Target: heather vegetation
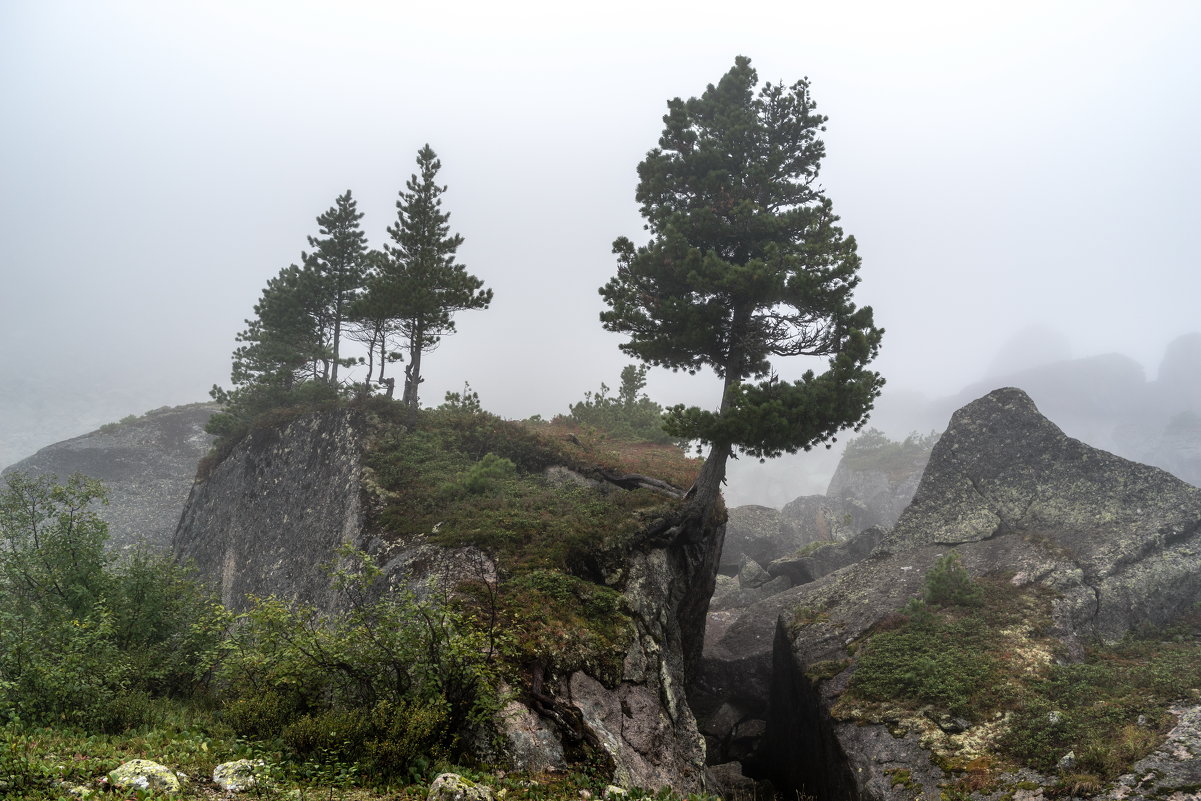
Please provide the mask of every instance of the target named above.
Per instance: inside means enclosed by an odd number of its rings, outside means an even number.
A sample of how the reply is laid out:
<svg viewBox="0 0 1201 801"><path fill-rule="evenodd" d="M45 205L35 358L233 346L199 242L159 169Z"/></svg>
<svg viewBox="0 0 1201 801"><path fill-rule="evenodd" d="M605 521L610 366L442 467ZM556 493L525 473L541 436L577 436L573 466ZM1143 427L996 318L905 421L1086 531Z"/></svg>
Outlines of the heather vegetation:
<svg viewBox="0 0 1201 801"><path fill-rule="evenodd" d="M1056 777L1053 793L1089 796L1160 744L1173 719L1166 709L1175 701L1201 699L1201 616L1189 617L1168 628L1139 630L1116 644L1091 643L1081 659L1072 659L1052 634L1050 591L1013 585L1008 576L970 577L953 551L942 558L928 573L923 597L913 599L854 644L856 658L849 687L834 709L835 716L892 721L892 726L905 726L907 718L940 721L951 727L991 726L994 730L991 749L935 754L954 779L948 786L952 791L995 790L1000 773L1026 767Z"/></svg>
<svg viewBox="0 0 1201 801"><path fill-rule="evenodd" d="M494 583L477 582L471 614L491 620L510 636L508 655L515 666L535 665L564 671L587 666L599 677L617 679L632 629L629 616L611 579L650 522L670 514L701 466L677 447L606 436L561 418L552 423L505 421L462 401L465 394L453 393L440 408L423 412L416 427L379 415L379 432L368 462L385 502L377 518L389 537L405 541L425 536L440 546L480 548L497 560L498 576ZM677 488L675 496L650 488L620 489L611 482L635 474ZM390 408L378 398L368 406L385 412Z"/></svg>

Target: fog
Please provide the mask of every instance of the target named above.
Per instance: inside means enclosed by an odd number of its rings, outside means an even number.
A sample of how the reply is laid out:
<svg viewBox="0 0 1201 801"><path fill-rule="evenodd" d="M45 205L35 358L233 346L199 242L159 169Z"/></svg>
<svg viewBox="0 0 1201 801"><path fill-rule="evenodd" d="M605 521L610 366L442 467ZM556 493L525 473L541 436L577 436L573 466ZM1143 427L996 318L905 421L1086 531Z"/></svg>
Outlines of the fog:
<svg viewBox="0 0 1201 801"><path fill-rule="evenodd" d="M452 228L465 237L460 259L496 293L491 310L458 315L459 333L424 361L423 402L433 404L468 380L488 409L506 417L551 416L617 376L627 359L599 324L599 288L614 271L611 240L643 233L633 196L638 162L656 144L667 98L700 94L744 53L767 81L810 78L819 110L829 116L822 182L863 256L859 302L872 305L887 334L877 366L888 380L881 415L916 398L943 398L979 381L1066 358L1124 353L1153 380L1168 342L1201 327L1196 236L1201 213L1201 5L1194 2L864 3L443 3L437 9L382 2L39 2L0 4L0 243L0 376L0 466L124 415L205 399L212 384L228 385L230 352L266 280L299 257L319 215L348 187L356 195L372 245L380 245L418 148L428 141L439 154ZM730 489L736 502L777 503L820 488L821 455L760 468L735 464ZM717 380L655 370L647 390L660 403L716 404ZM786 380L814 365L779 363Z"/></svg>

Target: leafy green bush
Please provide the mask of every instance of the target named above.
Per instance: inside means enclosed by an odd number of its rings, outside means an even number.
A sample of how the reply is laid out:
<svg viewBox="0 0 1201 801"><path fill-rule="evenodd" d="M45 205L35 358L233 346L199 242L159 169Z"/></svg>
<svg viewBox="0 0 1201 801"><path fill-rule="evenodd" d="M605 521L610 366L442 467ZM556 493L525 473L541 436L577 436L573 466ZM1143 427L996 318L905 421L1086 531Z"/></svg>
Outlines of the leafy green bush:
<svg viewBox="0 0 1201 801"><path fill-rule="evenodd" d="M460 482L461 487L468 493L478 495L494 491L502 484L516 475L516 468L513 462L508 459L489 452L478 462L470 468Z"/></svg>
<svg viewBox="0 0 1201 801"><path fill-rule="evenodd" d="M499 707L497 664L492 634L444 602L397 589L373 598L378 573L365 555L356 554L351 567L335 574L349 611L325 616L309 605L290 605L275 597L257 599L234 628L217 678L228 721L241 735L266 738L278 733L299 759L321 754L341 760L361 758L364 771L381 779L404 777L413 760L424 754L454 751L459 738L482 727Z"/></svg>
<svg viewBox="0 0 1201 801"><path fill-rule="evenodd" d="M52 477L30 477L16 472L7 476L0 497L0 717L34 723L62 722L109 733L147 722L156 714L152 697L166 694L189 695L196 686L197 673L223 633L223 621L208 593L165 558L139 552L116 562L104 549L108 529L91 508L106 497L99 483L78 475L59 485Z"/></svg>

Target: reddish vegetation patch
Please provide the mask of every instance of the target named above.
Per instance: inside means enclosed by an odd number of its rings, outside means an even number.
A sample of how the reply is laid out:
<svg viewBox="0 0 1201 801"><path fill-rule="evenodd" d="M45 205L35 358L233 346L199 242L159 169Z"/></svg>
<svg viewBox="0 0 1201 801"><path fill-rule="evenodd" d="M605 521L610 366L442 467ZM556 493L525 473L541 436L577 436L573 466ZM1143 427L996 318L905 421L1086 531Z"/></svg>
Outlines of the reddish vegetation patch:
<svg viewBox="0 0 1201 801"><path fill-rule="evenodd" d="M618 438L594 428L584 427L559 418L551 422L526 423L529 429L541 436L561 442L563 453L579 460L619 473L637 473L666 481L682 489L688 489L694 482L703 463L702 459L689 457L679 446Z"/></svg>

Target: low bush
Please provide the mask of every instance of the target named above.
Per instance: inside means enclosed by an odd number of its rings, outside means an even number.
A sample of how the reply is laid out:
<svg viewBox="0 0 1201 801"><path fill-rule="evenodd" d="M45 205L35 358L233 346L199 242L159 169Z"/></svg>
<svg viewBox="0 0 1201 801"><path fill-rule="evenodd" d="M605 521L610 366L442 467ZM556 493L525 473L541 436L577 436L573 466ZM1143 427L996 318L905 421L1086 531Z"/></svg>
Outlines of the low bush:
<svg viewBox="0 0 1201 801"><path fill-rule="evenodd" d="M378 574L364 554L343 553L353 566L336 574L348 611L334 615L320 614L311 606L288 604L277 598L261 598L237 621L216 679L228 723L241 735L259 738L279 737L298 760L317 758L360 762L364 775L385 781L406 777L418 756L457 753L460 738L482 729L500 705L498 661L488 631L441 599L419 599L409 591L390 591L376 596Z"/></svg>
<svg viewBox="0 0 1201 801"><path fill-rule="evenodd" d="M151 722L156 713L153 698L165 696L187 697L196 690L224 632L224 618L209 593L163 556L139 551L118 560L104 551L108 527L94 513L94 505L106 499L101 485L77 475L60 484L51 477L31 477L16 473L8 475L0 495L0 719L19 720L29 724L70 724L101 732L116 732Z"/></svg>
<svg viewBox="0 0 1201 801"><path fill-rule="evenodd" d="M952 550L937 560L925 577L924 599L931 604L961 606L979 606L982 602L981 590L964 567L958 553Z"/></svg>

